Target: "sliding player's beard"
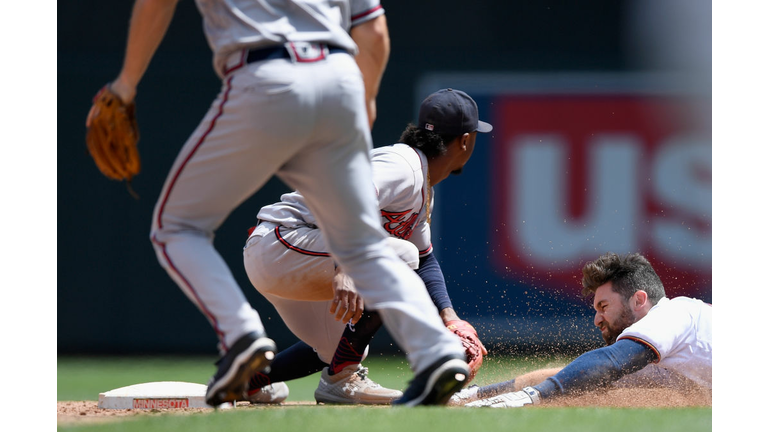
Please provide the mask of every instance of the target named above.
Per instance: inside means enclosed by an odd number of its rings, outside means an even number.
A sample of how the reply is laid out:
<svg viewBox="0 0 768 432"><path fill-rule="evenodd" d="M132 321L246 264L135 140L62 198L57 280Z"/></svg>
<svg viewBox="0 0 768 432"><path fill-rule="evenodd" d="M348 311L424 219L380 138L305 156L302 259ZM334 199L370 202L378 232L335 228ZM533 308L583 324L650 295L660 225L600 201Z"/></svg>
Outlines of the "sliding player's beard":
<svg viewBox="0 0 768 432"><path fill-rule="evenodd" d="M623 305L622 312L614 323L604 323L604 328L601 330L602 336L607 345L611 345L616 342L618 336L628 327L636 322L637 320L633 312L628 305Z"/></svg>

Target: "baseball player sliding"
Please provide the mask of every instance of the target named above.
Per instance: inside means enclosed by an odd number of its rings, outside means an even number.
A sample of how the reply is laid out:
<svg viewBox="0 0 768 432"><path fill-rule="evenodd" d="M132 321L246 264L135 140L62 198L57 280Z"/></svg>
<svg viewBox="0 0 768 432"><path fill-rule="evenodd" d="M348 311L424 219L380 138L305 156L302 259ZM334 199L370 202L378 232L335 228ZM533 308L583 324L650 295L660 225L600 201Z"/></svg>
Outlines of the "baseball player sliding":
<svg viewBox="0 0 768 432"><path fill-rule="evenodd" d="M461 342L444 326L421 280L392 250L380 222L368 151L372 149L370 128L375 118L375 99L390 50L385 14L378 0L196 0L217 73L222 80L221 92L182 148L165 181L152 218L151 239L161 265L211 323L218 337L222 357L207 389L206 402L214 406L242 399L250 376L269 366L277 347L266 335L259 314L251 307L223 259L213 247L214 232L237 206L257 191L274 175L301 192L317 226L323 229L325 244L343 273L349 276L368 306L377 311L407 355L414 374L405 405L442 404L465 383L469 371ZM131 121L137 87L173 17L178 0L137 0L133 9L124 64L119 75L94 101L109 93L117 96L93 107L87 119L89 147L100 169L116 178L131 178L140 168L134 150L125 158L102 157L101 151L132 149L130 144L113 147L111 130L101 119L107 105L122 103L128 106L116 117ZM109 171L105 160L128 160L126 169ZM124 136L137 139L137 129L129 125Z"/></svg>
<svg viewBox="0 0 768 432"><path fill-rule="evenodd" d="M608 346L585 353L562 369L536 371L513 380L484 387L471 386L454 395L449 404L476 407L519 407L540 402L545 399L598 388L609 385L626 386L648 385L679 388L712 388L712 305L687 297L667 298L663 285L648 260L639 254L619 255L607 253L582 268L584 295L592 295L595 312L594 324L599 328Z"/></svg>
<svg viewBox="0 0 768 432"><path fill-rule="evenodd" d="M251 233L244 250L245 269L254 287L272 303L288 327L302 341L277 355L269 373L257 373L251 380L249 399L252 403L273 403L282 401L287 395L286 381L322 371L315 397L318 402L349 404L388 404L403 396L399 391L383 388L368 378L367 369L361 366L369 343L382 324L376 305L364 303L351 279L336 264L335 257L329 253L325 236L301 191L282 195L280 202L262 208L258 214L259 223ZM424 283L433 303L421 312L438 311L445 326L458 335L464 345L471 368L470 380L481 364L486 351L472 326L459 318L453 308L439 264L432 250L430 224L435 186L450 175L460 173L472 154L478 132L491 132L492 125L478 120L477 104L470 96L460 90L442 89L428 96L421 104L418 125L408 125L397 144L372 150L373 183L378 197L379 224L389 235L388 241L401 259L412 267ZM422 287L413 286L413 293L424 292Z"/></svg>

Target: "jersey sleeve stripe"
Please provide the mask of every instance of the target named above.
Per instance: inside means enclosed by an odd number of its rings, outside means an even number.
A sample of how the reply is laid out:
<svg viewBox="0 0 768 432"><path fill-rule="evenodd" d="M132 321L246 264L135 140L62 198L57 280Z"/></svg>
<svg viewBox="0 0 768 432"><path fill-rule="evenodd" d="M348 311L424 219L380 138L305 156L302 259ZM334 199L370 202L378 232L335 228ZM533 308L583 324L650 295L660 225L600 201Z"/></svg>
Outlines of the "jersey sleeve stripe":
<svg viewBox="0 0 768 432"><path fill-rule="evenodd" d="M378 5L374 7L351 17L351 21L352 27L384 13L382 5Z"/></svg>
<svg viewBox="0 0 768 432"><path fill-rule="evenodd" d="M660 359L661 359L659 351L649 342L637 337L633 336L625 336L617 339L618 340L624 339L633 341L641 344L647 347L652 350L656 358L656 360L652 363L659 363Z"/></svg>

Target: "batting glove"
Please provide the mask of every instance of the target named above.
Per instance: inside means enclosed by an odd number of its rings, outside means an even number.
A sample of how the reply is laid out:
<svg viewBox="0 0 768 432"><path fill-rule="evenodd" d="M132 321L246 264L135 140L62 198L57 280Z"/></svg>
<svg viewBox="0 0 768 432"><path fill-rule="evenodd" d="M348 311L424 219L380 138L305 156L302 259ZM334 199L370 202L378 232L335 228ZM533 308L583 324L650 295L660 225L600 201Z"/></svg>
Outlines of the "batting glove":
<svg viewBox="0 0 768 432"><path fill-rule="evenodd" d="M534 405L540 403L540 395L539 391L531 387L525 387L522 391L512 392L503 394L490 398L478 400L467 404L464 406L471 407L509 408L515 408L524 406L529 404Z"/></svg>

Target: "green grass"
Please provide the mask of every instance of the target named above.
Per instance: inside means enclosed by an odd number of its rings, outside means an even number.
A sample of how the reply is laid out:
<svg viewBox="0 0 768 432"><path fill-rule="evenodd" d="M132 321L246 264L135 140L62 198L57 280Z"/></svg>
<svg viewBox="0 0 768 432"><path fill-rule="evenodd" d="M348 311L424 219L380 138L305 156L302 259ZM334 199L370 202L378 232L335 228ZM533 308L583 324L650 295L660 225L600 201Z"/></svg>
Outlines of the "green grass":
<svg viewBox="0 0 768 432"><path fill-rule="evenodd" d="M123 358L101 357L60 357L57 362L57 401L98 401L98 394L117 388L140 383L159 381L179 381L205 384L210 376L215 372L214 357L131 357ZM502 381L537 368L565 364L569 359L547 358L500 359L486 360L474 383L481 385ZM375 381L386 387L403 389L413 376L403 356L383 355L369 358L363 362L369 369L369 376ZM314 401L313 395L319 379L319 373L289 382L290 394L288 401Z"/></svg>
<svg viewBox="0 0 768 432"><path fill-rule="evenodd" d="M254 409L248 408L216 413L187 415L143 416L104 425L91 425L59 427L62 431L96 431L101 430L133 432L208 431L225 431L248 430L263 432L290 432L294 431L331 432L350 430L367 432L488 431L602 431L645 432L653 430L669 432L676 431L686 432L711 430L711 410L702 408L665 410L582 408L529 408L502 410L434 407L408 408L300 406Z"/></svg>
<svg viewBox="0 0 768 432"><path fill-rule="evenodd" d="M712 430L712 408L657 409L573 408L552 408L530 407L509 410L471 409L452 407L423 407L415 409L384 407L305 406L239 408L235 410L183 415L159 415L126 417L106 423L62 424L57 429L64 431L124 431L128 432L179 431L189 432L250 430L262 432L280 432L309 431L313 432L354 430L362 432L393 431L399 432L502 431L576 431L619 430L626 432L655 430L695 432ZM98 394L119 387L150 381L182 381L204 383L214 371L213 358L83 358L59 357L57 368L57 401L98 400ZM569 362L568 358L496 358L486 360L475 382L481 385L500 381L537 368L558 366ZM396 356L382 356L365 360L372 378L387 387L404 388L411 377L411 373L404 359ZM318 378L318 374L290 382L290 401L312 401Z"/></svg>

